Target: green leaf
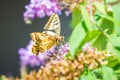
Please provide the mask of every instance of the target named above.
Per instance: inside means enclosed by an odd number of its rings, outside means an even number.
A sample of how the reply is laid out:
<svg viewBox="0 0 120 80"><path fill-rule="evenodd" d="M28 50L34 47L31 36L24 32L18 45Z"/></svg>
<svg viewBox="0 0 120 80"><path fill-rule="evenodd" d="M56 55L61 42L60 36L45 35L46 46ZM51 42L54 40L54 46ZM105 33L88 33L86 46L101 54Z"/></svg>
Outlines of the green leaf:
<svg viewBox="0 0 120 80"><path fill-rule="evenodd" d="M107 59L108 63L107 66L112 68L114 70L120 70L120 62L119 58L116 57L118 56L111 56Z"/></svg>
<svg viewBox="0 0 120 80"><path fill-rule="evenodd" d="M88 31L92 30L93 26L92 28L92 24L88 13L83 5L80 5L80 8L83 19L86 25Z"/></svg>
<svg viewBox="0 0 120 80"><path fill-rule="evenodd" d="M98 48L98 50L105 50L106 46L108 41L107 42L107 38L102 32L97 38L96 40L93 44L94 46Z"/></svg>
<svg viewBox="0 0 120 80"><path fill-rule="evenodd" d="M98 80L102 80L103 79L103 75L99 67L98 69L96 69L92 70L92 72L96 77Z"/></svg>
<svg viewBox="0 0 120 80"><path fill-rule="evenodd" d="M94 76L96 75L93 75L89 70L88 74L85 74L81 76L79 80L96 80L98 79Z"/></svg>
<svg viewBox="0 0 120 80"><path fill-rule="evenodd" d="M77 27L75 26L80 22L81 18L81 13L79 8L77 7L75 7L72 12L72 23L73 27Z"/></svg>
<svg viewBox="0 0 120 80"><path fill-rule="evenodd" d="M120 36L116 36L115 34L111 35L110 36L109 41L111 42L114 47L120 47Z"/></svg>
<svg viewBox="0 0 120 80"><path fill-rule="evenodd" d="M86 34L84 29L82 25L81 26L81 21L75 28L73 31L69 40L70 46L70 51L72 58L74 58L75 52L75 51L78 47L81 42L84 38Z"/></svg>
<svg viewBox="0 0 120 80"><path fill-rule="evenodd" d="M109 30L107 32L108 34L112 34L114 30L114 23L111 21L105 18L103 18L102 21L101 25L100 25L104 31L105 29ZM110 16L114 15L111 13L113 12L111 12L106 13Z"/></svg>
<svg viewBox="0 0 120 80"><path fill-rule="evenodd" d="M116 4L118 5L115 5L111 8L113 8L113 11L114 19L119 21L120 19L120 4Z"/></svg>
<svg viewBox="0 0 120 80"><path fill-rule="evenodd" d="M98 30L94 30L92 31L88 31L86 34L86 35L82 41L79 47L82 48L82 46L87 42L89 42L94 39L97 39L95 38L99 36L101 32L98 31Z"/></svg>
<svg viewBox="0 0 120 80"><path fill-rule="evenodd" d="M103 76L103 80L117 80L117 78L112 69L108 67L102 67Z"/></svg>
<svg viewBox="0 0 120 80"><path fill-rule="evenodd" d="M95 2L94 5L99 13L99 16L113 22L114 24L116 24L117 26L120 26L120 21L117 20L110 16L105 12L104 5L97 2ZM119 9L120 9L120 7L117 8L118 10L115 11L120 11ZM117 12L114 12L117 13ZM119 13L118 13L119 14ZM120 15L119 16L120 16Z"/></svg>
<svg viewBox="0 0 120 80"><path fill-rule="evenodd" d="M113 22L115 24L120 27L120 22L116 20L112 17L106 14L101 14L100 12L99 16L108 20Z"/></svg>
<svg viewBox="0 0 120 80"><path fill-rule="evenodd" d="M114 20L115 20L120 23L120 4L116 4L118 5L114 5L113 8L113 14ZM120 26L115 24L115 31L118 33L120 33Z"/></svg>
<svg viewBox="0 0 120 80"><path fill-rule="evenodd" d="M97 11L102 12L100 13L106 14L105 7L104 9L104 4L102 4L98 2L94 2L93 6L94 5L96 7Z"/></svg>
<svg viewBox="0 0 120 80"><path fill-rule="evenodd" d="M108 38L109 43L107 47L107 49L115 54L118 58L120 61L120 36L118 36L114 34L112 35L110 35L109 40Z"/></svg>
<svg viewBox="0 0 120 80"><path fill-rule="evenodd" d="M114 47L113 50L114 54L115 53L119 60L120 60L120 47Z"/></svg>

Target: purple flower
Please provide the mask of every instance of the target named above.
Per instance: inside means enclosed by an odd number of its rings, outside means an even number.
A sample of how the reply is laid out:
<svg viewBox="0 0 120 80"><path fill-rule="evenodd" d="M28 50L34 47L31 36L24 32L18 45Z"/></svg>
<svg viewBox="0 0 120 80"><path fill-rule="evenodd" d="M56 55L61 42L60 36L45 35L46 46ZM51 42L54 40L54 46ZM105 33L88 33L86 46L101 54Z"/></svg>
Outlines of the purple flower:
<svg viewBox="0 0 120 80"><path fill-rule="evenodd" d="M65 56L69 51L69 46L67 42L66 44L62 45L61 44L58 48L58 46L54 46L49 50L45 51L44 54L48 55L50 57L54 57L56 59L61 59L65 57Z"/></svg>
<svg viewBox="0 0 120 80"><path fill-rule="evenodd" d="M40 54L36 55L33 53L32 52L32 47L34 43L32 40L31 40L28 45L24 48L20 48L18 52L20 56L20 63L21 67L25 67L29 65L30 66L32 67L41 65L45 65L45 63L47 63L52 57L56 57L56 56L61 58L62 59L69 50L69 48L68 43L64 45L62 45L59 47L54 46L50 49L43 52L44 53L38 53Z"/></svg>
<svg viewBox="0 0 120 80"><path fill-rule="evenodd" d="M62 54L67 54L65 53L69 52L69 44L67 42L65 45L61 45L59 48L59 53Z"/></svg>
<svg viewBox="0 0 120 80"><path fill-rule="evenodd" d="M57 55L57 51L56 46L51 47L49 50L44 51L43 53L49 56L49 57L53 57L56 53Z"/></svg>
<svg viewBox="0 0 120 80"><path fill-rule="evenodd" d="M24 20L27 22L30 20L32 20L36 17L42 18L47 15L48 16L49 16L53 13L60 13L60 7L57 1L58 0L30 0L30 3L29 4L25 6L26 10L23 15L24 16Z"/></svg>
<svg viewBox="0 0 120 80"><path fill-rule="evenodd" d="M25 66L29 65L33 67L34 66L44 65L46 62L45 60L49 57L47 55L42 53L37 56L36 55L32 53L32 45L35 43L31 40L27 46L25 47L27 48L20 48L18 52L20 56L20 62L21 66Z"/></svg>

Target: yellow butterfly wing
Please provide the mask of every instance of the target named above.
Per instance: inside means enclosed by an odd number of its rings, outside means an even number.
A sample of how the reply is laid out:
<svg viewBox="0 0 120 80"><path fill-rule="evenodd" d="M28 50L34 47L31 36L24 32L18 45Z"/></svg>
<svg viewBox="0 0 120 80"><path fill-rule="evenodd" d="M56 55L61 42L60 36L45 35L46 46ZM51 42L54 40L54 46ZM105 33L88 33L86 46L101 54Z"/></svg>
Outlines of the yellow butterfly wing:
<svg viewBox="0 0 120 80"><path fill-rule="evenodd" d="M45 38L41 36L43 34L39 32L33 32L31 33L30 34L30 35L33 41L36 42L42 40L42 38Z"/></svg>
<svg viewBox="0 0 120 80"><path fill-rule="evenodd" d="M54 30L57 36L61 35L60 34L60 23L59 16L58 15L54 13L55 14L52 14L50 18L44 28L45 31L52 30Z"/></svg>
<svg viewBox="0 0 120 80"><path fill-rule="evenodd" d="M32 52L36 54L37 56L39 53L40 52L41 53L45 51L45 50L49 50L52 46L56 44L57 38L58 37L48 34L46 34L38 32L32 32L34 33L30 33L32 40L35 42L32 48Z"/></svg>

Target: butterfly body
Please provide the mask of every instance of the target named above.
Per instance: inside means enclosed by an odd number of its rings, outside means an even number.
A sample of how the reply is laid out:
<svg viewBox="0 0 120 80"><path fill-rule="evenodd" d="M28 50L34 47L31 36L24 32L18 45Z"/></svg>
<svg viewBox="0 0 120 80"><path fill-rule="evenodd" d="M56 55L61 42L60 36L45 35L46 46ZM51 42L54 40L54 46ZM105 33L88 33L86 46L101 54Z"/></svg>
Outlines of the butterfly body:
<svg viewBox="0 0 120 80"><path fill-rule="evenodd" d="M64 39L64 37L59 35L60 29L60 25L57 26L59 27L53 27L56 26L58 23L59 25L59 19L57 14L53 14L50 18L46 26L44 27L44 31L42 32L36 32L30 33L32 39L35 43L32 48L32 52L36 54L37 55L40 53L42 53L47 50L49 50L52 46L57 45ZM56 32L54 32L50 30L54 30ZM56 31L57 29L58 31L57 33ZM56 20L53 20L54 19Z"/></svg>

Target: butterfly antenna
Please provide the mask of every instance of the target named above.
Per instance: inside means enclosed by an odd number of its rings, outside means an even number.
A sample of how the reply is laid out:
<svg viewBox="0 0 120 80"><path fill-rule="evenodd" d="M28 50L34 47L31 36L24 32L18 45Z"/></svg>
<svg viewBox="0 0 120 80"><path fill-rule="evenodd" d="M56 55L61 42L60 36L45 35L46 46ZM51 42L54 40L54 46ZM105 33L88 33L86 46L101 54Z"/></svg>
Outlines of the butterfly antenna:
<svg viewBox="0 0 120 80"><path fill-rule="evenodd" d="M63 36L65 36L65 34L69 29L69 27L66 28L68 29L65 29L64 33L63 31ZM65 40L63 40L63 44L64 44L68 41Z"/></svg>
<svg viewBox="0 0 120 80"><path fill-rule="evenodd" d="M63 36L65 36L65 34L68 30L69 28L67 26L67 30L66 28L64 32L63 31Z"/></svg>

